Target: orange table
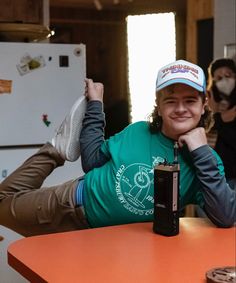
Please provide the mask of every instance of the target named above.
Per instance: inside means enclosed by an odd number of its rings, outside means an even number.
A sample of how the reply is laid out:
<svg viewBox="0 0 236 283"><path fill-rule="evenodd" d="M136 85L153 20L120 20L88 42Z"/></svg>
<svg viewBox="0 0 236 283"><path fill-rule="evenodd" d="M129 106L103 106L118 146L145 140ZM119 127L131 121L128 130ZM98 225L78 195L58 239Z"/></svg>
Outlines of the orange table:
<svg viewBox="0 0 236 283"><path fill-rule="evenodd" d="M152 223L133 224L62 233L31 237L18 240L10 245L8 249L8 263L28 280L35 283L47 282L54 283L75 283L79 282L88 283L160 283L205 283L205 272L214 267L235 265L235 234L235 228L225 229L215 228L207 219L193 218L181 218L180 223L180 234L173 237L166 237L152 233Z"/></svg>

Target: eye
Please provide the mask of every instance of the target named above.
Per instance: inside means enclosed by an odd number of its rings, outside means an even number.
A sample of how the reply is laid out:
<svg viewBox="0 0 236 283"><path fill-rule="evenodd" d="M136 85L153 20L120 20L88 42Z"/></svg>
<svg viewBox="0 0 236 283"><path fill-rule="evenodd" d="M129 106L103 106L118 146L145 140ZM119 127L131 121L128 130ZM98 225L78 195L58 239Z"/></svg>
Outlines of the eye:
<svg viewBox="0 0 236 283"><path fill-rule="evenodd" d="M225 74L225 78L229 78L233 77L232 74Z"/></svg>
<svg viewBox="0 0 236 283"><path fill-rule="evenodd" d="M165 104L171 104L175 103L175 100L171 99L167 99L169 100L165 100L164 103Z"/></svg>
<svg viewBox="0 0 236 283"><path fill-rule="evenodd" d="M217 82L221 80L223 78L219 76L215 78L215 82Z"/></svg>
<svg viewBox="0 0 236 283"><path fill-rule="evenodd" d="M196 103L197 101L197 99L195 98L188 98L190 99L186 99L186 102L190 104L191 103Z"/></svg>

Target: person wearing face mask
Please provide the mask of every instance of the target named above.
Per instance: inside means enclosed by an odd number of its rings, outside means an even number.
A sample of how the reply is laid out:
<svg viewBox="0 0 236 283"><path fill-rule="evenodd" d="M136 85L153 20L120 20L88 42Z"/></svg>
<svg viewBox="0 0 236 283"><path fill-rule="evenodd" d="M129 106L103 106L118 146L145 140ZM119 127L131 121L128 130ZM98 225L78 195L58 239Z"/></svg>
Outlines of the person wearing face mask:
<svg viewBox="0 0 236 283"><path fill-rule="evenodd" d="M209 106L213 109L215 124L213 129L216 133L215 149L223 160L226 178L231 187L232 188L236 189L236 118L236 66L234 61L229 58L220 58L213 61L208 68L208 84L207 88L208 92Z"/></svg>

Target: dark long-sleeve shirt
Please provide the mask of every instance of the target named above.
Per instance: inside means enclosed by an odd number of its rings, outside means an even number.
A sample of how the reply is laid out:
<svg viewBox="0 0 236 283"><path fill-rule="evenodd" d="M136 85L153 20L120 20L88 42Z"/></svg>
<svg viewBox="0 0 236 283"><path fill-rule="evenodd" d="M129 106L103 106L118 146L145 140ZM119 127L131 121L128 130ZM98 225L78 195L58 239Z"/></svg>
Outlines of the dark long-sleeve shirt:
<svg viewBox="0 0 236 283"><path fill-rule="evenodd" d="M227 179L231 179L236 178L236 120L235 120L231 122L224 122L221 117L221 113L215 113L214 115L215 123L214 127L217 131L218 136L216 141L215 148L216 151L220 156L223 162L225 169L225 174Z"/></svg>

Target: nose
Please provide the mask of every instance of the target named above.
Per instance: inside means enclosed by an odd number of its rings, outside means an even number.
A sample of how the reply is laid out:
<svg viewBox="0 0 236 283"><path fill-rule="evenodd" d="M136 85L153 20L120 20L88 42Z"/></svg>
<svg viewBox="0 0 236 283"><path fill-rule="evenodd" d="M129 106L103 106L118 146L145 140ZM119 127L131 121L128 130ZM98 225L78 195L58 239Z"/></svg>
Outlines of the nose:
<svg viewBox="0 0 236 283"><path fill-rule="evenodd" d="M183 102L179 102L175 104L177 105L176 106L175 111L179 113L179 112L183 113L182 112L186 111L186 108Z"/></svg>

